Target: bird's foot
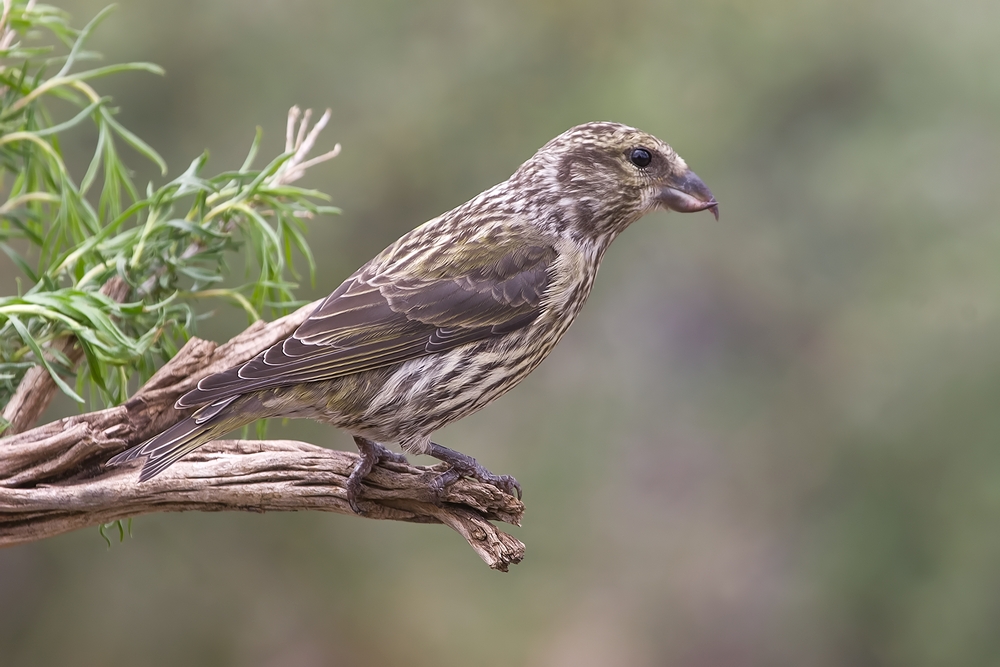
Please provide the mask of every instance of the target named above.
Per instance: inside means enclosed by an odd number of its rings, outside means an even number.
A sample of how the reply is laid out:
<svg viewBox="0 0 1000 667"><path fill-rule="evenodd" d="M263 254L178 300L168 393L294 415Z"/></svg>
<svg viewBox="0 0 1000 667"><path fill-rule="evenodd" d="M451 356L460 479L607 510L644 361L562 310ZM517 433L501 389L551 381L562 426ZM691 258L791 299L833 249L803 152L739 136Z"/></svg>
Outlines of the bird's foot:
<svg viewBox="0 0 1000 667"><path fill-rule="evenodd" d="M472 457L431 442L430 448L426 453L452 466L434 479L431 483L431 487L440 497L446 488L464 476L470 477L484 483L491 484L507 494L521 499L522 494L520 485L514 477L509 475L495 475L480 464Z"/></svg>
<svg viewBox="0 0 1000 667"><path fill-rule="evenodd" d="M347 500L353 511L360 516L364 514L358 503L358 499L363 481L372 470L379 462L388 461L399 463L408 463L404 455L392 451L380 444L371 440L355 435L354 440L359 450L360 458L348 478L346 485Z"/></svg>

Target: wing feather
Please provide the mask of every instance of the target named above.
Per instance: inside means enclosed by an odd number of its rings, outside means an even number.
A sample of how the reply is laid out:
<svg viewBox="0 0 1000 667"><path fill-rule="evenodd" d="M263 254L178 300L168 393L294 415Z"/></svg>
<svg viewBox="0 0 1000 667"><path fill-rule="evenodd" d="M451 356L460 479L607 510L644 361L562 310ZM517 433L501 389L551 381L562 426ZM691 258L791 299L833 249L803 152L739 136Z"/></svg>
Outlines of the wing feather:
<svg viewBox="0 0 1000 667"><path fill-rule="evenodd" d="M178 408L201 406L259 389L326 380L393 364L510 332L529 324L539 315L556 253L550 244L515 242L504 244L468 243L461 258L444 256L420 266L418 276L412 269L414 261L395 265L384 260L398 243L354 274L334 291L289 338L271 347L244 364L201 379L197 388L177 400Z"/></svg>

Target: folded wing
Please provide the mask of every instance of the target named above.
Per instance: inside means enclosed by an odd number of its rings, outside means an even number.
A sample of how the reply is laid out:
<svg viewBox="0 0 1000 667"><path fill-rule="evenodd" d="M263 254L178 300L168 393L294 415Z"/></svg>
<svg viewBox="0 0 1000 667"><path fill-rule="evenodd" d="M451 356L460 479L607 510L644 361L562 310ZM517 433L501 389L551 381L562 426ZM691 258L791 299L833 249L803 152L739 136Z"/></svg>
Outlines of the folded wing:
<svg viewBox="0 0 1000 667"><path fill-rule="evenodd" d="M512 241L504 243L464 243L460 253L451 247L445 259L419 258L406 262L385 262L382 255L363 267L333 292L290 337L264 351L246 363L200 380L198 387L177 400L177 408L201 406L256 390L326 380L393 364L491 337L500 336L527 325L540 314L556 251L549 244Z"/></svg>

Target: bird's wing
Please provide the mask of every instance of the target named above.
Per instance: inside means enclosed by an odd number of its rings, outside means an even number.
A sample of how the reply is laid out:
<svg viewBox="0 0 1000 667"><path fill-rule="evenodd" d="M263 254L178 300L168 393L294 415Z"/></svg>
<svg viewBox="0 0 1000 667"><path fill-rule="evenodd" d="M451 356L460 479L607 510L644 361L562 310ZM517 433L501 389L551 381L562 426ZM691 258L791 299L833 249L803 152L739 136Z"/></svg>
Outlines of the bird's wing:
<svg viewBox="0 0 1000 667"><path fill-rule="evenodd" d="M556 250L545 242L504 241L500 242L467 242L413 261L385 261L387 255L400 250L399 242L354 274L324 300L292 336L266 350L244 364L201 379L197 388L178 399L177 408L206 405L254 390L330 379L401 362L516 330L534 320L540 312Z"/></svg>

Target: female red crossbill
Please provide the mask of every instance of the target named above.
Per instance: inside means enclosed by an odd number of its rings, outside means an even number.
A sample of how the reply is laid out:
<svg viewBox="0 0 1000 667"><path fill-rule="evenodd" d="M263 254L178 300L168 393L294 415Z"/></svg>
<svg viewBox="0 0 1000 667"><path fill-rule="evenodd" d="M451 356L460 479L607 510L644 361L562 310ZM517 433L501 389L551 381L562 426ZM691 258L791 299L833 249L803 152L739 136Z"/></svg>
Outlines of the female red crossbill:
<svg viewBox="0 0 1000 667"><path fill-rule="evenodd" d="M197 408L191 415L155 437L110 459L111 466L145 456L139 480L147 480L202 444L264 417L313 418L351 432L362 455L347 484L347 497L355 510L362 480L381 459L398 457L379 443L399 443L407 452L429 454L452 466L433 482L438 492L465 474L520 495L520 485L510 476L493 475L472 458L431 442L432 432L479 409L514 387L546 357L574 320L590 292L604 252L621 231L648 212L664 208L688 213L708 209L718 218L718 204L709 190L671 147L655 137L619 123L597 122L577 126L551 140L505 181L407 233L346 279L290 337L264 350L244 364L207 377L175 403L178 410Z"/></svg>

